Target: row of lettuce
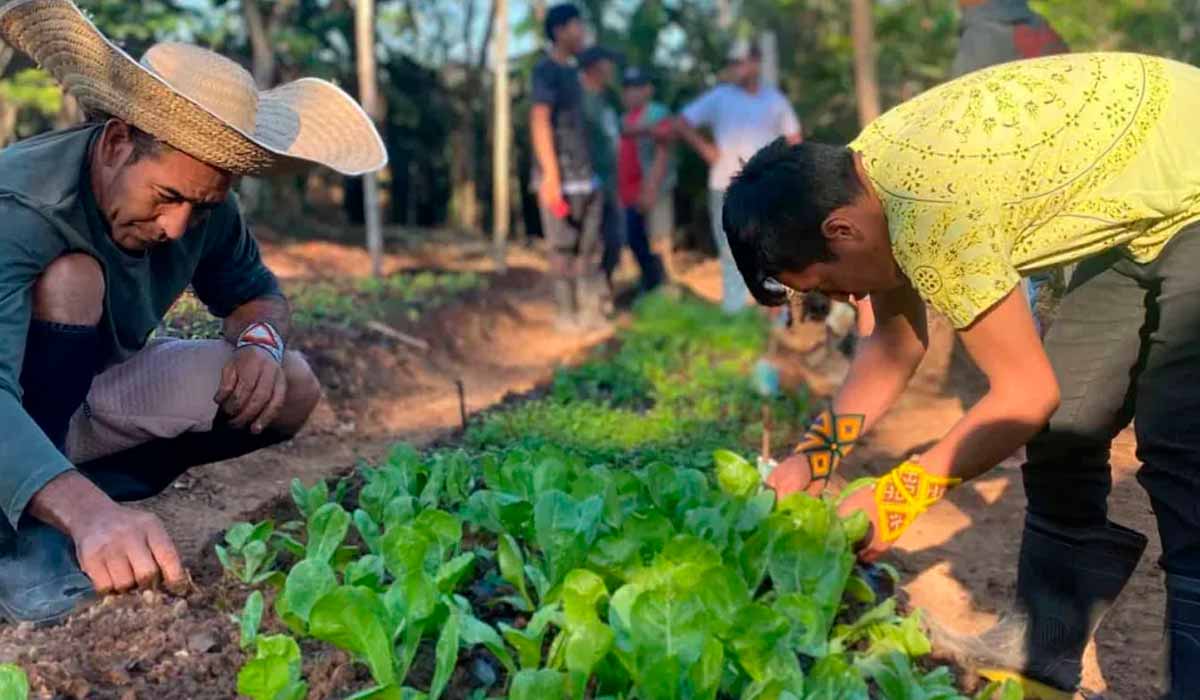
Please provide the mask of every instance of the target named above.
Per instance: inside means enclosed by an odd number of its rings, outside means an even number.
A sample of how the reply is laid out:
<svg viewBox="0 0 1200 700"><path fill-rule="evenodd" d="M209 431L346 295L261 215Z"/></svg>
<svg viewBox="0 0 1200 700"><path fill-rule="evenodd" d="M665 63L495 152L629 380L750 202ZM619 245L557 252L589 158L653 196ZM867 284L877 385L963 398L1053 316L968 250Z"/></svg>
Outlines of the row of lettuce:
<svg viewBox="0 0 1200 700"><path fill-rule="evenodd" d="M335 484L292 485L297 518L286 523L241 523L229 530L217 553L229 574L253 589L237 619L247 660L238 676L238 692L257 700L303 699L308 692L299 640L318 640L348 652L371 679L348 698L673 699L677 698L938 700L962 697L950 671L925 662L930 647L916 616L903 616L886 592L896 572L865 571L856 565L852 546L866 531L866 518L839 519L834 502L796 494L777 502L754 465L726 447L758 444L764 400L780 424L798 425L807 410L803 398L761 397L749 383L749 370L766 345L766 328L753 312L730 319L702 302L656 297L645 299L617 344L583 366L562 372L548 393L474 420L460 448L420 452L398 445L387 459ZM1014 700L1021 692L1013 686L987 686L975 697Z"/></svg>

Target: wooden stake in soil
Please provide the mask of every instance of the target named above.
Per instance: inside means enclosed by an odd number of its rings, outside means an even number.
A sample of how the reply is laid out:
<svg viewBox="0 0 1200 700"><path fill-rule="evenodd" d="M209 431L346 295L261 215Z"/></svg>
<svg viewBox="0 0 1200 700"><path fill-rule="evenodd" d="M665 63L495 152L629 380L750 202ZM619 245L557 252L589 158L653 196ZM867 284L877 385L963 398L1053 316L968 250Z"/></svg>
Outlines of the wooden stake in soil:
<svg viewBox="0 0 1200 700"><path fill-rule="evenodd" d="M455 383L457 388L460 410L460 416L462 429L465 431L467 428L467 412L465 402L465 396L464 385L461 379L457 379Z"/></svg>
<svg viewBox="0 0 1200 700"><path fill-rule="evenodd" d="M772 417L771 408L769 404L764 402L762 406L762 417L763 429L761 451L763 460L767 461L771 459L771 445Z"/></svg>

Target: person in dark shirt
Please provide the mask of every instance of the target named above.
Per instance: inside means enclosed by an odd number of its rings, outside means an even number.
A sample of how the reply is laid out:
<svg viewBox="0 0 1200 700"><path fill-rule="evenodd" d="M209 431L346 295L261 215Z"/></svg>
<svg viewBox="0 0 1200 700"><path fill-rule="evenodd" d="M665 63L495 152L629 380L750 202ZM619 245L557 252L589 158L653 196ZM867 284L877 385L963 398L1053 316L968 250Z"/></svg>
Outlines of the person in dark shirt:
<svg viewBox="0 0 1200 700"><path fill-rule="evenodd" d="M0 448L0 618L41 623L59 620L91 594L187 581L177 550L156 515L121 504L158 493L189 467L229 458L290 438L300 430L321 396L316 376L298 353L285 349L291 311L275 277L265 265L231 189L240 174L261 175L316 162L349 175L377 170L387 162L382 141L361 108L333 84L309 79L260 94L246 70L213 52L182 44L157 44L136 63L114 46L67 0L19 0L0 8L0 39L28 54L73 93L93 121L77 127L34 137L0 151L0 421L6 433ZM224 340L197 341L151 338L168 309L189 285L214 314L224 319Z"/></svg>
<svg viewBox="0 0 1200 700"><path fill-rule="evenodd" d="M1030 8L1027 0L959 0L962 16L960 39L950 74L955 78L993 65L1028 58L1067 53L1069 48L1061 37L1045 19Z"/></svg>
<svg viewBox="0 0 1200 700"><path fill-rule="evenodd" d="M604 325L602 302L606 285L600 269L601 243L600 231L604 205L603 194L593 166L585 114L584 96L575 57L584 47L586 31L578 8L570 4L562 4L549 8L545 18L545 33L551 44L532 72L531 137L534 153L532 186L537 190L544 232L549 248L558 326L562 330L593 329Z"/></svg>
<svg viewBox="0 0 1200 700"><path fill-rule="evenodd" d="M580 79L584 89L584 112L589 138L589 145L593 168L603 199L601 222L602 255L601 260L606 286L603 304L606 314L611 315L615 298L613 275L620 262L620 254L625 241L616 187L617 143L620 136L620 126L618 114L609 101L608 91L615 77L616 66L622 59L621 54L599 45L589 47L579 54Z"/></svg>

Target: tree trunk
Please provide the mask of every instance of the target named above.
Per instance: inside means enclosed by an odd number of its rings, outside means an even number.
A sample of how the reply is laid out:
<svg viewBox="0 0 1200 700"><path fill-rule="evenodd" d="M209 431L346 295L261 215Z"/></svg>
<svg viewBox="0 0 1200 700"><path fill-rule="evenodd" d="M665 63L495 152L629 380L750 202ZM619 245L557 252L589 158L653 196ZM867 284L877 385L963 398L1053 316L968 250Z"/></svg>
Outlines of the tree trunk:
<svg viewBox="0 0 1200 700"><path fill-rule="evenodd" d="M856 88L860 126L864 127L880 115L879 87L876 72L876 54L872 12L873 0L852 0L852 31Z"/></svg>
<svg viewBox="0 0 1200 700"><path fill-rule="evenodd" d="M500 28L495 32L493 45L494 95L493 99L494 119L492 132L493 138L493 237L497 267L502 271L505 267L506 251L510 220L510 201L509 197L510 169L511 128L508 61L508 0L494 0L493 25Z"/></svg>
<svg viewBox="0 0 1200 700"><path fill-rule="evenodd" d="M765 30L760 35L759 44L762 57L761 62L761 79L764 85L773 88L779 88L779 58L776 32L769 30Z"/></svg>
<svg viewBox="0 0 1200 700"><path fill-rule="evenodd" d="M0 149L15 140L15 132L17 117L17 109L12 105L0 100Z"/></svg>
<svg viewBox="0 0 1200 700"><path fill-rule="evenodd" d="M375 61L374 0L356 0L356 49L360 100L365 112L373 118L379 113L376 103L377 81ZM370 173L364 176L364 199L367 245L371 257L373 276L382 277L382 261L383 247L377 174Z"/></svg>
<svg viewBox="0 0 1200 700"><path fill-rule="evenodd" d="M0 41L0 78L3 77L8 66L15 54L14 50L2 41Z"/></svg>
<svg viewBox="0 0 1200 700"><path fill-rule="evenodd" d="M452 186L450 214L452 223L458 228L468 231L477 231L479 227L479 216L477 196L477 184L475 174L477 166L476 154L475 117L472 101L468 95L463 95L460 122L452 137L451 158ZM469 94L473 90L465 90Z"/></svg>
<svg viewBox="0 0 1200 700"><path fill-rule="evenodd" d="M255 80L260 89L267 89L273 85L275 71L275 53L271 43L270 33L258 5L258 0L242 0L242 7L252 54L252 73Z"/></svg>
<svg viewBox="0 0 1200 700"><path fill-rule="evenodd" d="M717 0L717 7L718 11L717 24L719 30L726 31L733 25L734 19L733 0Z"/></svg>
<svg viewBox="0 0 1200 700"><path fill-rule="evenodd" d="M79 124L84 121L84 114L78 102L73 96L64 93L60 110L55 116L53 120L53 128L57 130L71 127Z"/></svg>

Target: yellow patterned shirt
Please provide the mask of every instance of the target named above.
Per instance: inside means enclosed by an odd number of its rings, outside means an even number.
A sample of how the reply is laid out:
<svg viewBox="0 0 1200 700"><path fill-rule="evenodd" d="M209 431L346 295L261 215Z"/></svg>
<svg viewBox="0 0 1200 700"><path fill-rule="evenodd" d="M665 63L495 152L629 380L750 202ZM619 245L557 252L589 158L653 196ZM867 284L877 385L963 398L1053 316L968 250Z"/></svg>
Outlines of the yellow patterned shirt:
<svg viewBox="0 0 1200 700"><path fill-rule="evenodd" d="M941 85L889 111L867 127L853 143L885 206L895 258L920 295L959 328L966 327L1013 289L1025 273L1069 263L1118 246L1138 263L1153 260L1169 239L1185 225L1200 219L1200 121L1200 77L1200 69L1160 58L1132 54L1096 53L1055 56L999 65Z"/></svg>

